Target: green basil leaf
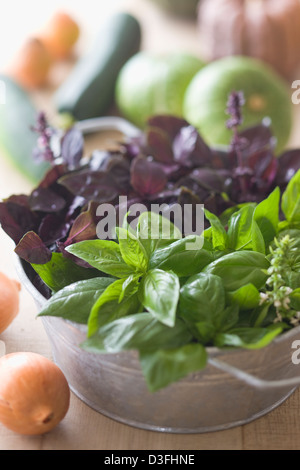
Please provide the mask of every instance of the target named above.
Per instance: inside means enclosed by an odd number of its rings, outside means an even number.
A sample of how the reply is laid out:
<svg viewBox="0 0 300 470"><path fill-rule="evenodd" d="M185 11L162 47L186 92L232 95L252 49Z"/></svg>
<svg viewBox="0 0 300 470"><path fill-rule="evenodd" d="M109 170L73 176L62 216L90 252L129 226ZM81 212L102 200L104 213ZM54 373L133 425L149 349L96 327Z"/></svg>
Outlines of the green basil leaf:
<svg viewBox="0 0 300 470"><path fill-rule="evenodd" d="M174 242L167 246L154 252L151 257L149 266L151 269L158 268L167 271L171 271L180 277L188 277L199 272L207 265L215 259L213 253L201 247L204 240L196 236L190 236ZM199 250L188 249L187 243L194 243L200 246Z"/></svg>
<svg viewBox="0 0 300 470"><path fill-rule="evenodd" d="M116 303L118 304L121 297L122 296L123 286L127 279L118 279L108 286L105 290L99 297L94 304L90 312L88 320L88 337L95 333L98 329L101 322L99 318L101 312L101 308L110 302L114 302L113 307L115 308Z"/></svg>
<svg viewBox="0 0 300 470"><path fill-rule="evenodd" d="M132 234L124 228L119 227L115 229L118 237L119 245L122 257L126 264L136 271L143 272L147 271L148 265L148 257L145 250L139 240Z"/></svg>
<svg viewBox="0 0 300 470"><path fill-rule="evenodd" d="M285 219L281 221L280 221L278 225L278 231L280 232L286 230L287 230L291 227L290 226L289 222ZM297 228L298 230L298 227L294 227Z"/></svg>
<svg viewBox="0 0 300 470"><path fill-rule="evenodd" d="M234 304L227 306L216 318L214 324L215 322L216 331L219 332L223 331L223 332L234 327L237 323L239 319L239 308L238 304L234 303Z"/></svg>
<svg viewBox="0 0 300 470"><path fill-rule="evenodd" d="M252 223L251 234L252 242L251 246L254 252L255 251L264 254L266 253L266 247L264 239L261 231L256 221L254 219Z"/></svg>
<svg viewBox="0 0 300 470"><path fill-rule="evenodd" d="M47 263L41 265L39 264L31 264L33 268L43 281L53 292L57 292L67 286L81 280L94 278L98 276L99 278L99 271L92 269L90 269L79 266L70 259L65 257L60 253L52 253L51 260Z"/></svg>
<svg viewBox="0 0 300 470"><path fill-rule="evenodd" d="M211 225L211 232L213 247L214 249L223 250L227 248L228 242L228 238L227 233L223 225L218 217L214 214L205 209L204 211L205 213L206 218L207 218Z"/></svg>
<svg viewBox="0 0 300 470"><path fill-rule="evenodd" d="M293 290L293 291L290 295L291 304L291 308L292 308L297 311L300 311L300 287L298 288Z"/></svg>
<svg viewBox="0 0 300 470"><path fill-rule="evenodd" d="M179 297L180 287L178 276L173 273L164 271L159 269L153 269L146 274L142 281L142 302L145 308L157 319L164 324L171 327L174 326L175 322L177 307Z"/></svg>
<svg viewBox="0 0 300 470"><path fill-rule="evenodd" d="M207 355L205 349L202 345L196 343L194 344L187 344L178 348L167 350L158 350L154 352L140 352L140 361L143 374L150 392L155 392L192 373L199 371L205 367L207 362Z"/></svg>
<svg viewBox="0 0 300 470"><path fill-rule="evenodd" d="M186 325L182 320L178 319L172 328L165 325L153 317L151 313L147 312L143 312L126 316L106 324L99 329L96 333L81 344L84 349L91 352L116 353L126 350L153 351L159 349L175 348L185 344L192 340L192 336Z"/></svg>
<svg viewBox="0 0 300 470"><path fill-rule="evenodd" d="M254 212L253 217L257 224L262 234L265 244L266 249L274 239L278 232L280 201L280 190L278 186L267 198L257 205Z"/></svg>
<svg viewBox="0 0 300 470"><path fill-rule="evenodd" d="M167 245L174 241L182 238L182 234L180 230L172 223L166 218L154 212L146 212L141 214L138 220L137 229L136 228L137 237L140 241L149 257L157 249Z"/></svg>
<svg viewBox="0 0 300 470"><path fill-rule="evenodd" d="M220 347L235 347L249 349L259 349L264 347L271 343L275 337L277 337L282 331L282 327L277 327L273 326L268 328L239 328L233 329L225 333L220 333L216 335L215 340L215 346Z"/></svg>
<svg viewBox="0 0 300 470"><path fill-rule="evenodd" d="M86 324L92 307L95 302L105 290L114 280L110 278L97 278L93 279L79 281L65 287L51 297L46 303L39 314L39 316L51 316L60 317L81 324Z"/></svg>
<svg viewBox="0 0 300 470"><path fill-rule="evenodd" d="M134 272L133 268L127 265L123 259L119 245L115 241L101 240L93 240L89 241L84 241L69 246L66 250L70 253L85 261L95 268L105 273L118 278L122 278L126 277Z"/></svg>
<svg viewBox="0 0 300 470"><path fill-rule="evenodd" d="M249 311L248 314L248 324L240 325L242 326L259 327L264 327L271 323L267 320L273 310L270 305L271 304L267 303L258 306L252 310L252 311L249 317ZM269 321L273 322L276 316L275 311L274 313L274 317Z"/></svg>
<svg viewBox="0 0 300 470"><path fill-rule="evenodd" d="M229 291L234 291L247 284L252 283L259 290L265 283L267 279L267 274L263 271L269 268L269 263L267 259L263 254L256 252L244 250L227 254L213 262L204 268L203 273L210 274L214 274L222 278L225 289Z"/></svg>
<svg viewBox="0 0 300 470"><path fill-rule="evenodd" d="M120 302L116 299L109 301L103 305L101 307L98 317L98 329L120 318L140 312L143 310L142 305L140 301L137 293L125 298Z"/></svg>
<svg viewBox="0 0 300 470"><path fill-rule="evenodd" d="M201 344L210 346L213 342L214 338L217 333L224 332L236 326L239 320L239 310L238 305L234 304L227 307L217 315L212 315L210 320L198 322L194 324L189 324L191 331L195 337Z"/></svg>
<svg viewBox="0 0 300 470"><path fill-rule="evenodd" d="M300 284L300 272L298 272L291 270L292 271L287 271L285 274L285 280L287 285L293 290L298 288Z"/></svg>
<svg viewBox="0 0 300 470"><path fill-rule="evenodd" d="M140 274L136 274L138 275L131 275L126 279L125 280L122 286L122 291L119 298L119 302L121 302L124 298L129 297L134 294L138 292L139 288Z"/></svg>
<svg viewBox="0 0 300 470"><path fill-rule="evenodd" d="M228 225L228 244L230 249L235 250L239 250L245 247L251 243L252 239L252 224L254 209L253 205L246 205L232 215L229 220Z"/></svg>
<svg viewBox="0 0 300 470"><path fill-rule="evenodd" d="M300 169L293 177L292 177L287 186L282 196L282 202L281 204L282 210L286 218L289 223L300 223Z"/></svg>
<svg viewBox="0 0 300 470"><path fill-rule="evenodd" d="M221 278L212 274L200 273L194 276L193 276L182 286L180 291L179 310L180 315L186 320L193 323L203 322L214 323L214 321L223 311L225 307L225 292Z"/></svg>
<svg viewBox="0 0 300 470"><path fill-rule="evenodd" d="M224 226L228 225L230 218L237 212L241 209L246 206L250 206L250 205L254 208L256 207L256 203L252 203L246 202L248 203L242 203L232 207L230 207L223 212L219 217L220 220L223 226Z"/></svg>
<svg viewBox="0 0 300 470"><path fill-rule="evenodd" d="M210 345L216 333L216 328L213 324L206 321L200 321L202 322L195 323L191 329L194 335L201 344L206 345Z"/></svg>
<svg viewBox="0 0 300 470"><path fill-rule="evenodd" d="M258 289L251 283L249 283L232 292L228 292L227 295L230 303L236 303L241 310L250 310L255 308L259 305L260 301L260 294Z"/></svg>

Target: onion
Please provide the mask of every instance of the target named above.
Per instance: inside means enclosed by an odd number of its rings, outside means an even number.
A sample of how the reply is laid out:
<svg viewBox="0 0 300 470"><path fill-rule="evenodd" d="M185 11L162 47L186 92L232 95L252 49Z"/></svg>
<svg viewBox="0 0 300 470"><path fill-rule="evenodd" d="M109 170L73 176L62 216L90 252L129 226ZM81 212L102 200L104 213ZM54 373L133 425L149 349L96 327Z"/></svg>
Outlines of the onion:
<svg viewBox="0 0 300 470"><path fill-rule="evenodd" d="M7 276L0 272L0 334L9 326L17 315L19 311L19 295L21 287L20 283L14 280L9 279Z"/></svg>
<svg viewBox="0 0 300 470"><path fill-rule="evenodd" d="M4 426L13 431L21 434L30 435L37 435L46 433L55 427L65 416L69 408L70 396L70 390L66 378L60 369L50 360L38 354L30 352L18 352L8 354L0 358L0 421Z"/></svg>

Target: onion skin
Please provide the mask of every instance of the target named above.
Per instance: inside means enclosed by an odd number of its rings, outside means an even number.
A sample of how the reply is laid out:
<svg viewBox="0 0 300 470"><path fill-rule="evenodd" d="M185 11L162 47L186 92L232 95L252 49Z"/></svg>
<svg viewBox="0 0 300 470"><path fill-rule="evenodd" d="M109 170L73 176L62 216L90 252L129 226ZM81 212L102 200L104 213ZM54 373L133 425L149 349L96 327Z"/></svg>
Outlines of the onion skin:
<svg viewBox="0 0 300 470"><path fill-rule="evenodd" d="M7 329L17 315L19 311L19 295L21 287L20 283L14 280L9 279L7 276L0 272L0 334Z"/></svg>
<svg viewBox="0 0 300 470"><path fill-rule="evenodd" d="M60 369L50 360L39 354L30 352L19 352L7 354L0 359L0 422L9 429L17 433L25 435L40 435L48 432L58 425L65 416L69 408L70 400L70 390L66 378Z"/></svg>

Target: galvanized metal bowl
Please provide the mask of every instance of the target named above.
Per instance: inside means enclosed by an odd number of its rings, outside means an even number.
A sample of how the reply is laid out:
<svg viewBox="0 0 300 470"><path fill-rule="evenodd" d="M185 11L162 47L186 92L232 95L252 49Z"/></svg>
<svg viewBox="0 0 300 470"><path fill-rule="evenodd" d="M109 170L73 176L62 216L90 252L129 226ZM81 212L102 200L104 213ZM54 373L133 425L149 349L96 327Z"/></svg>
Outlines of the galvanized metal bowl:
<svg viewBox="0 0 300 470"><path fill-rule="evenodd" d="M300 382L300 366L294 365L291 359L293 341L300 338L300 326L277 338L266 348L259 350L223 350L216 348L208 348L209 363L203 371L189 376L155 393L149 392L142 374L137 354L133 351L104 355L86 352L80 348L80 343L86 338L86 327L56 317L41 317L43 324L51 345L54 362L62 369L73 392L90 407L107 416L123 423L144 429L175 433L201 433L226 429L247 423L273 410L291 395ZM31 283L25 272L21 261L17 260L17 270L21 281L34 298L38 309L44 305L46 300Z"/></svg>
<svg viewBox="0 0 300 470"><path fill-rule="evenodd" d="M86 337L86 327L56 317L41 317L43 324L51 345L54 361L63 371L73 392L89 406L101 413L120 422L143 429L174 433L202 433L226 429L247 423L273 410L289 397L300 383L300 369L292 361L292 345L295 339L300 339L300 326L276 338L267 348L259 350L228 349L208 348L208 365L203 371L189 376L155 393L149 393L140 366L137 353L133 351L104 355L86 352L80 348L80 344ZM133 136L138 132L133 126L119 118L102 118L95 120L87 121L80 124L82 131L89 132L114 129ZM27 275L21 260L17 258L16 267L21 281L34 298L38 309L47 301L32 284Z"/></svg>

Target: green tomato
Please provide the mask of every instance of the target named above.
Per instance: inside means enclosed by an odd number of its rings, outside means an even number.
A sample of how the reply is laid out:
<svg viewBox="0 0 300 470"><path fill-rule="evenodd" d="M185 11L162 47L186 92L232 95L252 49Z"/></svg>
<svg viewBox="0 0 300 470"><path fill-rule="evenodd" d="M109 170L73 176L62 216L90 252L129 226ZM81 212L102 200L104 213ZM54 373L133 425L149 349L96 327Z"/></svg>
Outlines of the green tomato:
<svg viewBox="0 0 300 470"><path fill-rule="evenodd" d="M164 55L157 55L144 52L139 52L124 65L119 75L116 87L116 103L122 115L140 128L144 127L149 117L159 114L170 114L175 116L182 117L183 111L183 102L186 90L192 79L196 74L205 65L203 61L196 57L185 53L175 53Z"/></svg>
<svg viewBox="0 0 300 470"><path fill-rule="evenodd" d="M270 119L273 132L277 140L277 151L283 150L288 141L292 127L292 104L288 84L267 65L255 59L237 56L233 56L215 61L205 67L195 75L187 89L184 100L184 118L196 127L209 145L226 145L230 143L232 132L226 128L226 122L229 117L226 113L226 105L229 94L233 91L243 91L246 102L242 110L243 120L242 128L258 124L265 119Z"/></svg>

